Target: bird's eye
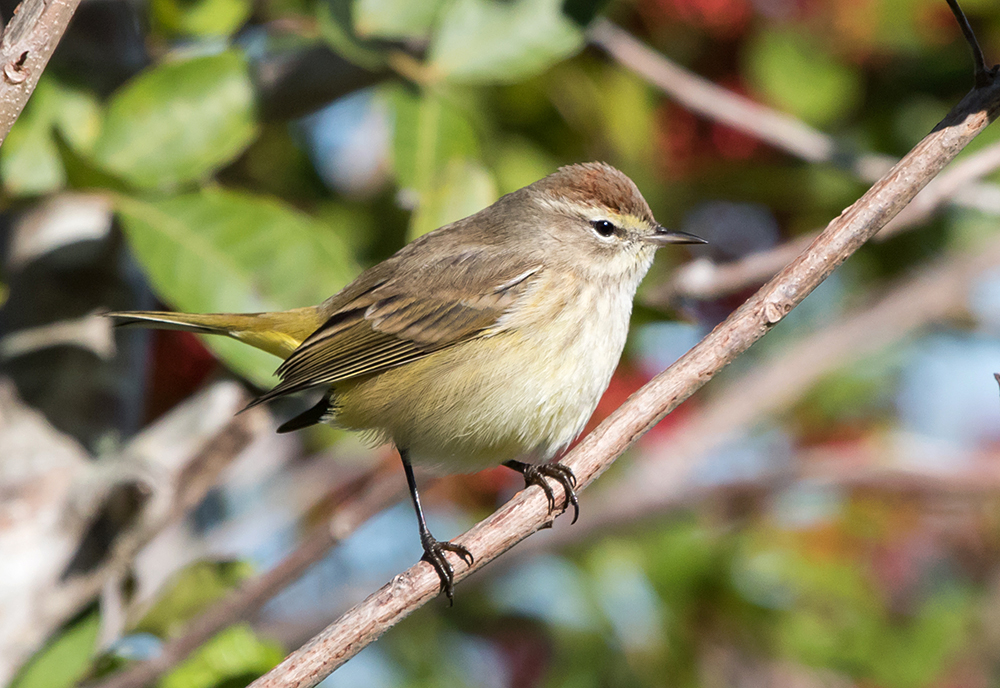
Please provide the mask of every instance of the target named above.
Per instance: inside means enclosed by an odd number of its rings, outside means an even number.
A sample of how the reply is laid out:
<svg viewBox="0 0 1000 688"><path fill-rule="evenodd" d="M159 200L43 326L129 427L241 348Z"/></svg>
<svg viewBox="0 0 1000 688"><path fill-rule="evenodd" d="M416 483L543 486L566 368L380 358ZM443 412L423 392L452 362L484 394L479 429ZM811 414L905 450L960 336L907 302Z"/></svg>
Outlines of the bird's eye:
<svg viewBox="0 0 1000 688"><path fill-rule="evenodd" d="M607 220L593 220L591 223L595 231L602 237L609 237L613 235L617 228L613 223Z"/></svg>

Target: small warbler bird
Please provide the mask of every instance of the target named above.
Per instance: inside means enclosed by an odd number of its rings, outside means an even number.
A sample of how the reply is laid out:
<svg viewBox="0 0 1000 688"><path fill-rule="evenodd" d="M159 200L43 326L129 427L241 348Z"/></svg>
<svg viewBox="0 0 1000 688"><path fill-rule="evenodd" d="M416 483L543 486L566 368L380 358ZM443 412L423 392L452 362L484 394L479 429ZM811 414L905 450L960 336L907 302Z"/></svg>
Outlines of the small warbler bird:
<svg viewBox="0 0 1000 688"><path fill-rule="evenodd" d="M486 209L420 237L319 305L283 312L248 314L183 314L164 312L112 312L118 323L226 335L284 358L276 372L282 382L250 405L318 386L326 391L317 405L279 427L281 433L318 423L367 432L379 442L392 442L400 453L418 521L424 559L434 567L450 600L453 594L454 569L443 552L454 552L471 565L473 555L461 545L435 540L426 526L411 464L433 465L448 472L472 472L502 464L522 473L527 483L541 486L553 511L556 499L546 477L555 478L578 514L574 475L564 465L547 462L579 435L608 385L626 342L633 298L659 247L669 244L705 243L698 237L659 226L634 182L605 163L571 165L501 198Z"/></svg>

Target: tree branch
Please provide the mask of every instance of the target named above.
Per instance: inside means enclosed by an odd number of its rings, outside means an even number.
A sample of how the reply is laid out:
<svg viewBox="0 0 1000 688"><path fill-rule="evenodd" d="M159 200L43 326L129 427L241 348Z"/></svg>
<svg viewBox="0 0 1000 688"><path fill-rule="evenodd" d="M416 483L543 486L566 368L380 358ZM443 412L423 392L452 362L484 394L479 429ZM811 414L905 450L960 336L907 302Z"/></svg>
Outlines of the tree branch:
<svg viewBox="0 0 1000 688"><path fill-rule="evenodd" d="M894 216L997 115L1000 105L1000 86L992 81L989 87L972 91L935 129L883 177L863 197L834 220L809 248L683 357L641 389L566 456L564 463L575 471L581 491L609 467L613 461L649 429L778 323L841 263ZM419 562L348 612L251 686L255 688L302 687L313 686L400 620L437 595L440 581L429 564ZM468 567L453 557L458 581L480 568L553 520L541 490L534 486L521 492L497 512L455 540L473 552L475 563Z"/></svg>
<svg viewBox="0 0 1000 688"><path fill-rule="evenodd" d="M679 267L671 278L651 291L645 298L646 303L655 306L669 303L678 298L712 299L752 287L771 277L798 254L815 239L818 233L793 239L770 250L750 254L739 260L719 265L707 259L699 259ZM874 241L882 241L925 222L943 206L959 196L971 192L970 186L976 181L1000 168L1000 143L995 143L959 161L927 185L912 202L878 232Z"/></svg>
<svg viewBox="0 0 1000 688"><path fill-rule="evenodd" d="M815 162L849 161L846 166L860 176L869 176L872 182L891 164L891 159L884 156L850 156L838 150L833 138L795 118L741 96L681 67L610 21L600 18L592 23L589 33L590 42L600 47L621 64L640 75L689 110L748 134L806 161Z"/></svg>
<svg viewBox="0 0 1000 688"><path fill-rule="evenodd" d="M78 5L80 0L24 0L15 10L14 16L4 29L0 45L0 146L21 113L56 47L61 39Z"/></svg>
<svg viewBox="0 0 1000 688"><path fill-rule="evenodd" d="M966 253L950 257L902 281L871 306L859 309L829 326L803 338L769 360L764 361L730 383L695 412L666 440L663 452L644 461L631 463L619 482L608 487L588 503L586 520L573 529L560 529L546 541L549 547L587 540L596 533L644 518L654 517L698 498L687 494L688 479L701 457L732 441L761 420L787 409L826 375L858 359L884 349L932 323L965 316L970 292L986 273L1000 265L1000 238Z"/></svg>
<svg viewBox="0 0 1000 688"><path fill-rule="evenodd" d="M588 39L621 64L644 78L689 110L752 136L790 154L810 162L825 162L846 169L863 182L874 182L896 161L891 156L854 152L839 146L834 138L797 119L732 92L681 67L611 22L600 18L592 24ZM814 237L796 239L768 251L748 256L742 260L721 266L705 261L695 261L680 269L666 286L657 289L650 303L664 303L671 297L713 298L756 285L772 276L802 250ZM1000 188L993 184L976 184L979 179L994 168L964 176L971 168L962 173L956 169L955 186L942 195L929 191L931 198L920 201L921 209L903 215L888 230L890 235L919 224L946 203L990 211L996 206L988 200L1000 193ZM969 29L962 15L959 19L964 34ZM975 74L981 73L977 61Z"/></svg>

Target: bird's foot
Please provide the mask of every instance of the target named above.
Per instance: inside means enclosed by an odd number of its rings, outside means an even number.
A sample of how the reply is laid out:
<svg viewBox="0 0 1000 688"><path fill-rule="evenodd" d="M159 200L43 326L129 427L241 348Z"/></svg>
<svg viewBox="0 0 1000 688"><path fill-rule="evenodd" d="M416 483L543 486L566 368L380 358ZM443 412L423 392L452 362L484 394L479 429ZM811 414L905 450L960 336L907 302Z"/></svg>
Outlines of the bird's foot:
<svg viewBox="0 0 1000 688"><path fill-rule="evenodd" d="M463 546L446 541L439 541L426 531L421 535L421 541L424 551L423 560L431 564L440 578L440 591L445 593L449 601L449 605L453 605L454 585L454 568L445 555L445 551L455 553L471 567L475 559L469 550Z"/></svg>
<svg viewBox="0 0 1000 688"><path fill-rule="evenodd" d="M550 512L554 512L556 508L555 493L546 478L552 478L562 486L566 498L562 509L563 513L571 503L574 509L574 516L572 523L577 522L579 515L579 505L575 488L577 480L572 470L561 463L549 463L537 465L518 461L508 461L504 465L523 474L526 486L537 485L543 490L547 499Z"/></svg>

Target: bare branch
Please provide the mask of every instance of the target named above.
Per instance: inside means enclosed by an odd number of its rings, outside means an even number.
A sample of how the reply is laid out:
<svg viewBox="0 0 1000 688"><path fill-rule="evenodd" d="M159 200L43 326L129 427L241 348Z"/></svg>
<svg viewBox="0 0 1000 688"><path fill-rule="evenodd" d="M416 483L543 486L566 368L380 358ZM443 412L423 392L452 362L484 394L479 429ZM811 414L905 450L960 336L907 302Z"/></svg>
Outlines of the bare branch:
<svg viewBox="0 0 1000 688"><path fill-rule="evenodd" d="M642 462L633 462L619 482L609 486L589 501L585 521L573 529L557 529L556 545L585 539L598 531L658 515L698 498L687 490L690 475L700 458L733 440L757 423L787 409L823 377L853 361L888 347L930 324L965 316L970 292L985 273L1000 265L1000 239L969 253L949 258L900 282L873 305L861 309L830 326L801 339L786 350L734 380L697 410L664 444L663 452Z"/></svg>
<svg viewBox="0 0 1000 688"><path fill-rule="evenodd" d="M678 268L670 279L649 293L644 300L651 305L666 304L678 298L712 299L754 286L771 277L806 247L818 233L791 240L770 250L751 254L739 260L719 265L708 259L695 260ZM995 143L962 160L933 180L895 217L876 235L875 240L881 241L925 222L944 205L954 199L956 195L969 193L972 183L1000 168L1000 143Z"/></svg>
<svg viewBox="0 0 1000 688"><path fill-rule="evenodd" d="M773 327L840 264L894 216L995 117L1000 107L1000 86L994 85L971 92L936 128L853 205L836 218L809 248L681 359L642 388L574 449L563 462L577 474L580 490L595 479L636 440ZM254 684L254 688L302 687L314 685L396 623L437 595L439 581L429 564L421 562L395 577L391 582L352 609ZM456 578L461 580L552 521L541 489L532 486L515 496L509 503L456 540L474 554L476 563L469 568L455 559Z"/></svg>
<svg viewBox="0 0 1000 688"><path fill-rule="evenodd" d="M806 161L833 163L849 170L857 177L868 182L876 181L895 162L890 156L867 154L858 155L838 147L833 138L795 118L741 96L685 69L646 45L626 31L605 19L598 19L592 24L589 34L590 41L607 52L620 63L645 78L689 110L748 134Z"/></svg>
<svg viewBox="0 0 1000 688"><path fill-rule="evenodd" d="M27 102L76 9L80 0L25 0L14 10L14 15L5 28L0 43L0 123L0 146Z"/></svg>
<svg viewBox="0 0 1000 688"><path fill-rule="evenodd" d="M953 167L934 180L916 197L914 201L881 230L876 237L876 241L884 241L907 229L923 224L942 207L961 195L982 178L1000 169L1000 143L995 143L955 163ZM989 188L999 191L991 185L979 185L981 189Z"/></svg>

